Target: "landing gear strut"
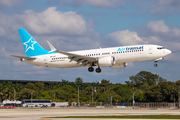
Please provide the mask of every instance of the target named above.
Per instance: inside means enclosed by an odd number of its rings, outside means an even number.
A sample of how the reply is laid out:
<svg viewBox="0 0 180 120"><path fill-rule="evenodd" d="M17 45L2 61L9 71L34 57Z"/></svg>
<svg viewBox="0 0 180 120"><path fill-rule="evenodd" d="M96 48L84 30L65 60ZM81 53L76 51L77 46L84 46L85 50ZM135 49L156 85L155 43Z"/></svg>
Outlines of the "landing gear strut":
<svg viewBox="0 0 180 120"><path fill-rule="evenodd" d="M159 61L155 61L154 66L155 67L159 66L158 65L157 62Z"/></svg>
<svg viewBox="0 0 180 120"><path fill-rule="evenodd" d="M93 67L89 67L88 70L89 72L93 72L94 70L94 68Z"/></svg>

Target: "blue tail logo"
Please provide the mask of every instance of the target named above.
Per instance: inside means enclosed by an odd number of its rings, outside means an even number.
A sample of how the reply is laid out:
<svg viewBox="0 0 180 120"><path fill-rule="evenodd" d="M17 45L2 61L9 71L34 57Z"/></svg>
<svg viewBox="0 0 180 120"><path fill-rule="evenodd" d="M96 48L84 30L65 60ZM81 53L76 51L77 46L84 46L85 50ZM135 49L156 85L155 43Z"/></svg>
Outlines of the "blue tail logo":
<svg viewBox="0 0 180 120"><path fill-rule="evenodd" d="M25 52L26 52L30 49L34 50L34 46L33 45L37 43L36 41L32 40L32 36L28 41L23 43L26 47L25 48Z"/></svg>
<svg viewBox="0 0 180 120"><path fill-rule="evenodd" d="M32 37L31 36L24 28L20 29L19 28L19 32L24 48L25 52L27 56L27 57L31 57L36 56L55 53L57 52L51 52L42 48L34 38Z"/></svg>

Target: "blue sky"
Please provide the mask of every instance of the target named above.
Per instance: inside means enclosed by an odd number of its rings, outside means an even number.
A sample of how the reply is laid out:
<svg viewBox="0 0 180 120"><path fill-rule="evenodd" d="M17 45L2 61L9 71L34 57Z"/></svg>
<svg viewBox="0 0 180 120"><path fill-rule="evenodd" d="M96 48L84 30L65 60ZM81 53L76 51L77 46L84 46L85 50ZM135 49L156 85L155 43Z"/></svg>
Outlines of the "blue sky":
<svg viewBox="0 0 180 120"><path fill-rule="evenodd" d="M175 81L180 79L179 75L180 59L180 1L178 0L39 0L38 2L35 0L0 0L0 67L0 79L37 80L59 80L64 79L70 81L75 81L75 78L82 77L84 82L94 82L106 79L113 83L124 83L128 80L130 76L135 75L142 70L149 71L162 77L170 81ZM88 72L87 67L83 68L68 68L62 69L39 67L26 63L24 63L15 58L10 57L10 55L20 55L24 56L25 54L18 31L19 28L24 28L46 49L50 49L46 41L49 40L58 50L68 51L88 49L92 49L102 47L112 47L125 45L144 44L154 44L161 45L171 50L172 54L163 60L158 62L159 66L157 68L153 67L154 61L149 61L129 63L126 68L113 69L109 67L103 67L100 74Z"/></svg>

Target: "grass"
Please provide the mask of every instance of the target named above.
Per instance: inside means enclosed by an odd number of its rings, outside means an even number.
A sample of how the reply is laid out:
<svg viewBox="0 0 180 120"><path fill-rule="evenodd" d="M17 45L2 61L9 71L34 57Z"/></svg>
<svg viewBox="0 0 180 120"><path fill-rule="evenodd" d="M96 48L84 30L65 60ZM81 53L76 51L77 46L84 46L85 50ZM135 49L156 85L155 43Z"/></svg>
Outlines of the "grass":
<svg viewBox="0 0 180 120"><path fill-rule="evenodd" d="M180 119L180 115L128 115L126 116L73 116L59 117L48 117L51 118L111 118L114 119L112 118L121 119L127 118L132 119Z"/></svg>

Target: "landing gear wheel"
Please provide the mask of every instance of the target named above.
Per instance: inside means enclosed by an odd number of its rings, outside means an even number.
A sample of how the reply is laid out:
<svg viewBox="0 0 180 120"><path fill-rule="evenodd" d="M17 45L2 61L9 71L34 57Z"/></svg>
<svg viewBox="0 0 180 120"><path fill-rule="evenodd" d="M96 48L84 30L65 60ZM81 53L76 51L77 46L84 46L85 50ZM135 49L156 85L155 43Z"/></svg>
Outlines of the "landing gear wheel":
<svg viewBox="0 0 180 120"><path fill-rule="evenodd" d="M154 66L155 67L157 67L159 65L155 63Z"/></svg>
<svg viewBox="0 0 180 120"><path fill-rule="evenodd" d="M159 61L155 61L154 66L155 67L159 66L157 64L157 62Z"/></svg>
<svg viewBox="0 0 180 120"><path fill-rule="evenodd" d="M93 72L94 70L94 68L93 67L89 67L88 70L89 72Z"/></svg>
<svg viewBox="0 0 180 120"><path fill-rule="evenodd" d="M99 69L98 67L96 70L97 73L100 73L101 71L100 67Z"/></svg>

